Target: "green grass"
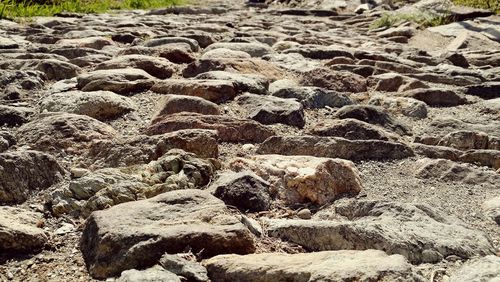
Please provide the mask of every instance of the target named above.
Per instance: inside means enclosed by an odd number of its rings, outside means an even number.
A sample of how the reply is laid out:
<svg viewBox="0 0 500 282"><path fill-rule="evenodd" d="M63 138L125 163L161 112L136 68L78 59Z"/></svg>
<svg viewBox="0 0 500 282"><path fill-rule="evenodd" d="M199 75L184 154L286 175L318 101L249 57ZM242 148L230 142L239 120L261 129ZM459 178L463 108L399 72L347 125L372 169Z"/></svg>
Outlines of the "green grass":
<svg viewBox="0 0 500 282"><path fill-rule="evenodd" d="M498 0L452 0L452 2L458 5L466 6L485 9L491 10L497 14L500 14L500 1Z"/></svg>
<svg viewBox="0 0 500 282"><path fill-rule="evenodd" d="M449 17L445 15L438 16L427 14L422 13L418 14L391 14L387 13L372 23L373 24L369 27L373 29L384 27L390 27L398 25L406 21L413 22L419 24L420 26L427 27L442 25L450 23Z"/></svg>
<svg viewBox="0 0 500 282"><path fill-rule="evenodd" d="M112 10L149 9L165 7L182 4L184 0L70 0L38 1L38 2L26 0L21 1L17 0L0 0L0 18L12 19L23 18L28 18L36 16L51 16L63 12L88 13L101 13L108 12Z"/></svg>

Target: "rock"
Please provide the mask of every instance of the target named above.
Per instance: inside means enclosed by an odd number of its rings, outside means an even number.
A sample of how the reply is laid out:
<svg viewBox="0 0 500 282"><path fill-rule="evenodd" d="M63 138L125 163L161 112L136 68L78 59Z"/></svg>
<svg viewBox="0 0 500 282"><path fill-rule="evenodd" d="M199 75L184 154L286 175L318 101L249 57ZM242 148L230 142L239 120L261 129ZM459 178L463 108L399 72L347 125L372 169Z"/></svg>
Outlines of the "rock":
<svg viewBox="0 0 500 282"><path fill-rule="evenodd" d="M48 242L48 239L46 235L39 225L42 221L42 216L39 214L31 212L19 208L4 206L0 206L0 231L1 229L0 251L2 251L2 255L11 256L19 255L21 253L32 253L40 251Z"/></svg>
<svg viewBox="0 0 500 282"><path fill-rule="evenodd" d="M243 212L257 212L267 210L270 208L271 200L269 188L270 184L269 183L253 173L248 171L243 171L239 173L235 173L231 172L222 174L215 182L210 185L209 190L213 195L222 200L228 205L236 207Z"/></svg>
<svg viewBox="0 0 500 282"><path fill-rule="evenodd" d="M407 37L409 38L413 36L416 32L415 28L406 26L401 26L403 27L392 27L379 33L378 32L378 37L383 38L385 38L397 36L402 36Z"/></svg>
<svg viewBox="0 0 500 282"><path fill-rule="evenodd" d="M211 281L254 281L258 282L271 281L376 281L391 281L401 279L405 281L425 281L422 277L412 272L412 266L400 255L388 255L381 251L374 250L358 251L342 250L338 251L331 251L294 254L272 253L253 254L244 256L232 255L220 255L205 261Z"/></svg>
<svg viewBox="0 0 500 282"><path fill-rule="evenodd" d="M206 268L200 264L196 262L190 261L184 258L179 255L164 254L160 260L160 265L165 269L171 272L186 278L188 281L205 282L209 280Z"/></svg>
<svg viewBox="0 0 500 282"><path fill-rule="evenodd" d="M450 282L468 281L472 282L489 281L493 282L497 280L500 275L500 257L493 255L489 255L484 257L478 258L471 260L466 263L460 268L450 276Z"/></svg>
<svg viewBox="0 0 500 282"><path fill-rule="evenodd" d="M247 254L255 250L254 242L249 232L229 210L225 207L224 203L206 192L198 190L180 190L164 193L150 199L126 203L112 207L106 210L93 212L85 224L80 246L86 263L90 273L94 278L106 278L117 274L126 269L147 267L156 264L164 253L175 254L189 248L195 253L200 252L200 257L207 257L227 253Z"/></svg>
<svg viewBox="0 0 500 282"><path fill-rule="evenodd" d="M348 159L353 161L366 160L377 160L400 159L409 157L414 155L413 151L407 145L400 143L377 140L350 140L342 138L334 137L302 136L273 136L264 141L258 148L257 153L262 154L300 155L306 155L319 157Z"/></svg>
<svg viewBox="0 0 500 282"><path fill-rule="evenodd" d="M491 185L495 186L500 180L500 175L493 171L485 170L481 170L470 165L457 163L449 160L441 159L429 159L425 158L417 161L415 169L415 176L419 178L426 179L434 178L443 181L458 181L470 184L477 184L482 183L486 185Z"/></svg>
<svg viewBox="0 0 500 282"><path fill-rule="evenodd" d="M370 140L372 139L388 141L397 139L395 135L373 125L356 119L346 118L346 119L327 121L318 123L308 130L309 134L320 136L326 136L341 137L353 140Z"/></svg>
<svg viewBox="0 0 500 282"><path fill-rule="evenodd" d="M410 130L404 125L390 116L383 108L374 106L364 105L349 105L341 108L335 112L335 117L341 119L351 118L360 120L369 123L379 125L397 133L405 135L409 134Z"/></svg>
<svg viewBox="0 0 500 282"><path fill-rule="evenodd" d="M62 151L69 153L82 154L84 149L88 148L90 143L97 140L112 139L117 133L112 127L95 119L84 115L80 115L63 113L53 113L42 117L29 123L25 124L19 128L16 135L20 144L26 144L37 150L55 152L60 153Z"/></svg>
<svg viewBox="0 0 500 282"><path fill-rule="evenodd" d="M427 117L428 111L426 103L412 98L398 97L390 97L378 95L371 98L368 102L369 105L378 106L384 108L393 114L401 113L406 116L418 119L423 119Z"/></svg>
<svg viewBox="0 0 500 282"><path fill-rule="evenodd" d="M99 120L112 119L137 109L135 103L128 98L108 91L82 92L80 91L71 91L67 92L58 93L47 96L41 100L40 105L41 111L56 112L63 112L81 115L86 115Z"/></svg>
<svg viewBox="0 0 500 282"><path fill-rule="evenodd" d="M405 257L412 263L435 263L449 255L456 255L463 258L470 258L475 256L492 254L494 249L490 240L484 233L465 227L464 223L453 217L440 214L429 206L421 204L411 204L371 200L350 200L337 203L334 208L335 212L324 210L316 214L314 220L296 220L268 219L268 234L301 245L310 250L319 251L342 249L362 250L371 249L382 250L389 254L399 254ZM348 220L332 220L340 216L345 216Z"/></svg>
<svg viewBox="0 0 500 282"><path fill-rule="evenodd" d="M248 158L238 158L231 160L229 166L232 170L237 171L250 170L271 184L270 191L288 204L292 204L310 202L321 205L330 203L341 195L356 194L362 190L361 180L358 172L353 163L349 161L338 159L320 158L308 156L291 156L269 155L261 155Z"/></svg>
<svg viewBox="0 0 500 282"><path fill-rule="evenodd" d="M282 79L286 73L280 68L271 62L264 60L255 58L247 59L226 59L205 59L193 62L186 67L182 72L183 77L194 77L202 73L212 71L227 71L236 72L242 74L250 74L263 76L271 80Z"/></svg>
<svg viewBox="0 0 500 282"><path fill-rule="evenodd" d="M64 39L59 40L55 44L60 46L69 47L75 47L75 46L95 49L102 50L105 46L109 46L114 44L113 41L108 38L102 37L86 37L86 38Z"/></svg>
<svg viewBox="0 0 500 282"><path fill-rule="evenodd" d="M68 62L65 62L53 59L48 59L46 60L40 60L34 68L35 69L40 71L44 73L49 80L59 80L71 78L77 76L81 71L80 67Z"/></svg>
<svg viewBox="0 0 500 282"><path fill-rule="evenodd" d="M0 153L4 152L12 146L16 144L16 138L12 134L7 131L0 131Z"/></svg>
<svg viewBox="0 0 500 282"><path fill-rule="evenodd" d="M271 95L282 98L292 98L297 100L306 108L323 108L327 106L330 107L341 107L347 105L353 104L353 102L347 95L335 91L327 90L317 87L285 87L283 88L279 88L271 92Z"/></svg>
<svg viewBox="0 0 500 282"><path fill-rule="evenodd" d="M144 46L149 47L156 47L165 45L181 43L189 45L189 46L193 52L198 52L200 48L200 47L197 41L193 39L184 37L162 37L158 38L154 38L150 39L143 44Z"/></svg>
<svg viewBox="0 0 500 282"><path fill-rule="evenodd" d="M465 86L464 93L470 95L477 96L483 99L491 99L500 98L500 82L486 82L481 84Z"/></svg>
<svg viewBox="0 0 500 282"><path fill-rule="evenodd" d="M156 112L154 115L153 119L157 118L163 115L167 115L172 114L183 112L192 112L201 114L206 115L220 115L221 112L217 104L211 102L202 98L194 96L178 95L164 95L158 103Z"/></svg>
<svg viewBox="0 0 500 282"><path fill-rule="evenodd" d="M205 51L201 57L201 60L218 59L247 59L251 58L250 54L247 53L247 52L228 49L229 48L215 48L217 49L212 49L208 51Z"/></svg>
<svg viewBox="0 0 500 282"><path fill-rule="evenodd" d="M475 164L481 166L487 166L491 167L495 169L500 169L500 150L468 150L459 156L458 161L465 162Z"/></svg>
<svg viewBox="0 0 500 282"><path fill-rule="evenodd" d="M171 77L175 70L172 65L167 59L149 56L141 55L125 55L103 62L95 67L95 70L105 70L124 69L128 68L141 69L148 73L150 75L161 79L165 79Z"/></svg>
<svg viewBox="0 0 500 282"><path fill-rule="evenodd" d="M143 270L130 269L122 272L119 278L114 281L119 282L149 282L153 281L164 282L181 282L181 280L178 276L173 273L166 270L160 266L157 265Z"/></svg>
<svg viewBox="0 0 500 282"><path fill-rule="evenodd" d="M484 211L486 215L493 219L499 226L500 224L500 196L498 196L484 202L482 206Z"/></svg>
<svg viewBox="0 0 500 282"><path fill-rule="evenodd" d="M26 123L30 121L35 112L32 108L24 107L19 107L3 105L0 105L0 125L5 126L11 126L9 127L19 126Z"/></svg>
<svg viewBox="0 0 500 282"><path fill-rule="evenodd" d="M115 92L115 93L128 96L132 95L138 92L149 90L154 84L153 77L141 69L125 68L126 69L104 70L98 70L79 75L77 78L78 83L77 88L83 91L96 91L103 90Z"/></svg>
<svg viewBox="0 0 500 282"><path fill-rule="evenodd" d="M192 96L200 97L212 102L221 103L234 98L236 95L236 90L233 82L224 80L200 80L178 79L157 81L151 89L151 91L162 94L174 94Z"/></svg>
<svg viewBox="0 0 500 282"><path fill-rule="evenodd" d="M463 152L459 150L447 147L442 146L438 146L428 145L416 143L411 143L411 147L417 155L424 156L430 158L437 158L446 159L454 161L458 161Z"/></svg>
<svg viewBox="0 0 500 282"><path fill-rule="evenodd" d="M252 57L261 57L268 54L272 52L272 48L266 45L259 43L251 43L229 42L219 42L209 45L206 49L205 47L205 52L208 51L221 48L228 49L235 51L241 51L247 53Z"/></svg>
<svg viewBox="0 0 500 282"><path fill-rule="evenodd" d="M459 131L454 131L449 133L441 138L437 145L450 147L461 150L478 149L488 149L488 142L489 140L488 135L482 132L466 131L463 130Z"/></svg>
<svg viewBox="0 0 500 282"><path fill-rule="evenodd" d="M304 209L300 210L297 214L297 218L298 217L301 219L311 219L312 215L311 211L308 209Z"/></svg>
<svg viewBox="0 0 500 282"><path fill-rule="evenodd" d="M194 78L199 79L222 80L232 81L236 88L238 92L248 92L258 94L266 94L269 84L269 80L263 76L257 75L245 74L233 73L225 71L211 71L209 72L201 73Z"/></svg>
<svg viewBox="0 0 500 282"><path fill-rule="evenodd" d="M0 154L0 204L12 204L21 203L27 200L29 195L34 192L46 189L56 183L62 181L67 172L60 166L55 158L45 153L34 151L13 151L11 152L5 152Z"/></svg>
<svg viewBox="0 0 500 282"><path fill-rule="evenodd" d="M176 131L183 129L195 129L193 128L216 130L220 141L227 142L261 142L275 133L272 130L252 120L244 119L236 119L231 117L215 115L203 115L192 113L178 113L159 117L152 121L150 126L144 131L149 135L153 135Z"/></svg>
<svg viewBox="0 0 500 282"><path fill-rule="evenodd" d="M368 83L371 85L374 85L373 89L377 91L382 91L391 92L398 91L398 90L405 82L405 77L399 74L395 73L382 73L384 74L380 74L369 77Z"/></svg>
<svg viewBox="0 0 500 282"><path fill-rule="evenodd" d="M466 104L467 100L451 90L446 90L434 88L429 88L427 89L416 89L404 92L400 94L401 96L413 98L424 102L428 105L432 107L451 107Z"/></svg>
<svg viewBox="0 0 500 282"><path fill-rule="evenodd" d="M308 86L314 86L324 88L331 90L342 92L351 92L356 93L363 92L367 91L367 86L366 79L359 75L350 72L346 72L330 70L325 68L317 68L313 70L303 73L301 79L301 84Z"/></svg>
<svg viewBox="0 0 500 282"><path fill-rule="evenodd" d="M330 46L312 45L301 45L296 48L291 48L283 51L284 54L291 53L298 53L307 58L323 60L328 59L332 59L338 57L344 57L353 58L352 53L348 51L343 47Z"/></svg>
<svg viewBox="0 0 500 282"><path fill-rule="evenodd" d="M305 123L304 113L302 104L293 99L287 99L271 96L267 96L251 94L243 94L236 99L237 103L245 108L250 109L248 117L263 124L271 124L280 123L302 128L304 127Z"/></svg>

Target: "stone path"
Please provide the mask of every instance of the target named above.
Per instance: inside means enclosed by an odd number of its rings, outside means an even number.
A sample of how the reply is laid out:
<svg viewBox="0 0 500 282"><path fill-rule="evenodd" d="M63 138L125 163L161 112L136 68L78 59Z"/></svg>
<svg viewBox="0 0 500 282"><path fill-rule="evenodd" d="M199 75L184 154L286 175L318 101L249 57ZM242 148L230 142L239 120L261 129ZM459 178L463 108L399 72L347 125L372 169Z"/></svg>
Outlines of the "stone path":
<svg viewBox="0 0 500 282"><path fill-rule="evenodd" d="M498 255L500 244L500 48L491 23L500 22L498 15L474 21L474 25L488 24L482 32L459 33L457 23L451 25L454 34L442 35L446 27L423 29L405 21L391 28L370 29L370 25L384 13L384 5L356 14L350 5L344 10L303 7L251 5L235 2L212 1L201 5L97 15L66 15L19 24L0 20L0 227L0 281L86 281L103 278L112 281L369 281L463 281L461 275L473 281L500 276Z"/></svg>

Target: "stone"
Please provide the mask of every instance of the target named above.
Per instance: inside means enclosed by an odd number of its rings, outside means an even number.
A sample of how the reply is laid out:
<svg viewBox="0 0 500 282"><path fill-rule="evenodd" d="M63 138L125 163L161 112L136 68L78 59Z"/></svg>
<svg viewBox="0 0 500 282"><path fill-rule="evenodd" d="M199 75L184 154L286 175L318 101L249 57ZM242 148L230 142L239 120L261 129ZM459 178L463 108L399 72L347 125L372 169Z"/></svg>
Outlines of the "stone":
<svg viewBox="0 0 500 282"><path fill-rule="evenodd" d="M297 217L299 217L301 219L311 219L312 215L311 211L308 209L303 209L298 212L297 213Z"/></svg>
<svg viewBox="0 0 500 282"><path fill-rule="evenodd" d="M396 133L403 135L408 135L410 131L408 127L392 117L387 112L384 108L375 106L365 105L348 105L343 107L336 111L334 115L336 118L343 119L349 118L356 119L372 124L379 125Z"/></svg>
<svg viewBox="0 0 500 282"><path fill-rule="evenodd" d="M86 38L64 39L58 40L55 44L60 46L69 47L76 47L74 46L96 49L100 50L102 49L106 46L114 45L113 41L108 38L102 37L86 37Z"/></svg>
<svg viewBox="0 0 500 282"><path fill-rule="evenodd" d="M363 92L367 91L367 83L365 78L359 75L350 72L338 71L331 70L324 68L317 68L313 70L303 73L301 79L301 83L305 86L314 86L324 88L331 90L342 92L351 92L356 93Z"/></svg>
<svg viewBox="0 0 500 282"><path fill-rule="evenodd" d="M158 103L156 112L155 113L153 119L163 115L168 115L183 112L192 112L201 114L206 115L220 115L221 112L217 104L211 102L200 97L183 95L166 95L162 97Z"/></svg>
<svg viewBox="0 0 500 282"><path fill-rule="evenodd" d="M201 73L194 78L199 79L222 80L232 81L236 88L238 92L248 92L258 94L266 94L269 84L269 80L261 75L243 74L236 73L232 72L222 71L211 71L209 72Z"/></svg>
<svg viewBox="0 0 500 282"><path fill-rule="evenodd" d="M261 57L270 53L273 51L271 47L260 43L251 43L229 42L219 42L209 45L204 51L206 52L212 50L221 48L228 49L235 51L241 51L247 53L252 57Z"/></svg>
<svg viewBox="0 0 500 282"><path fill-rule="evenodd" d="M493 253L494 249L490 240L483 232L467 228L463 222L451 216L444 215L424 204L412 204L372 200L350 200L336 202L333 211L326 209L316 214L314 220L302 220L268 219L268 234L303 246L309 250L320 251L343 249L360 250L375 249L382 250L389 254L399 254L405 257L412 263L435 263L449 255L456 255L464 259ZM345 219L334 220L344 215Z"/></svg>
<svg viewBox="0 0 500 282"><path fill-rule="evenodd" d="M198 52L200 48L200 47L197 41L193 39L184 37L161 37L157 38L154 38L150 39L143 44L144 46L149 47L155 47L180 43L183 43L189 45L189 46L193 52Z"/></svg>
<svg viewBox="0 0 500 282"><path fill-rule="evenodd" d="M112 207L106 210L93 212L84 224L82 239L80 245L86 265L92 277L101 279L115 275L126 269L148 267L157 263L165 252L172 254L181 252L187 248L205 258L220 254L228 253L245 254L255 251L254 242L250 233L227 208L222 201L204 191L196 190L179 190L161 194L150 199L126 203Z"/></svg>
<svg viewBox="0 0 500 282"><path fill-rule="evenodd" d="M336 137L302 136L273 136L264 141L258 148L257 153L262 154L300 155L302 155L331 158L341 158L355 161L364 160L379 160L400 159L414 156L412 149L403 143L392 142L379 140L352 140Z"/></svg>
<svg viewBox="0 0 500 282"><path fill-rule="evenodd" d="M150 75L146 72L140 69L128 68L123 69L105 70L98 70L79 75L77 78L77 88L83 91L97 91L101 90L110 91L123 95L128 96L135 94L135 93L149 90L154 85L154 77Z"/></svg>
<svg viewBox="0 0 500 282"><path fill-rule="evenodd" d="M148 163L159 158L170 150L176 148L197 154L198 156L206 158L217 158L218 154L217 132L214 130L192 129L179 130L169 133L155 135L153 136L141 135L125 138L119 136L115 138L95 140L90 144L88 152L82 160L83 164L92 166L96 168L128 166Z"/></svg>
<svg viewBox="0 0 500 282"><path fill-rule="evenodd" d="M352 53L347 50L343 47L330 46L312 45L300 45L300 47L294 48L293 47L283 51L284 54L291 53L298 53L307 58L323 60L328 59L332 59L338 57L344 57L353 58Z"/></svg>
<svg viewBox="0 0 500 282"><path fill-rule="evenodd" d="M256 155L248 158L237 158L230 161L229 166L232 170L237 171L250 170L271 184L270 189L273 195L278 197L283 200L288 204L293 204L310 202L316 204L322 205L333 202L336 198L342 195L354 195L360 192L362 188L361 180L358 171L352 162L346 160L314 157L308 156Z"/></svg>
<svg viewBox="0 0 500 282"><path fill-rule="evenodd" d="M227 142L261 142L275 134L271 129L252 120L246 119L238 119L226 116L212 115L203 115L192 113L177 113L179 114L166 115L159 117L152 121L150 125L145 132L149 135L154 135L171 132L183 129L195 129L193 128L216 130L220 141Z"/></svg>
<svg viewBox="0 0 500 282"><path fill-rule="evenodd" d="M165 269L180 276L185 277L189 281L201 282L205 282L209 281L209 280L206 268L200 264L194 261L190 261L186 259L179 255L164 254L161 258L159 264Z"/></svg>
<svg viewBox="0 0 500 282"><path fill-rule="evenodd" d="M489 255L480 258L476 258L467 262L457 270L450 276L450 282L469 281L473 282L488 281L495 282L500 276L500 257L493 255Z"/></svg>
<svg viewBox="0 0 500 282"><path fill-rule="evenodd" d="M68 62L65 62L53 59L49 59L45 60L40 60L34 68L35 69L44 73L48 80L59 80L71 78L77 76L81 71L80 67Z"/></svg>
<svg viewBox="0 0 500 282"><path fill-rule="evenodd" d="M470 95L477 96L483 99L491 99L500 98L500 82L487 82L475 85L470 85L465 87L464 92L465 94Z"/></svg>
<svg viewBox="0 0 500 282"><path fill-rule="evenodd" d="M499 225L500 225L500 196L498 196L484 202L482 205L483 210L484 210L486 215L492 219Z"/></svg>
<svg viewBox="0 0 500 282"><path fill-rule="evenodd" d="M485 185L491 185L494 187L500 180L500 175L490 170L482 170L479 168L466 164L457 163L449 160L441 159L431 159L425 158L417 161L415 165L415 176L424 179L438 179L442 181L457 181L469 184L477 184L481 183Z"/></svg>
<svg viewBox="0 0 500 282"><path fill-rule="evenodd" d="M39 225L42 220L42 215L15 207L1 206L0 209L0 239L0 250L3 256L15 256L21 253L35 253L41 250L48 242L48 237Z"/></svg>
<svg viewBox="0 0 500 282"><path fill-rule="evenodd" d="M271 91L271 95L282 98L292 98L297 100L306 108L314 108L335 107L341 107L347 105L353 104L353 101L345 94L330 90L326 90L322 88L316 87L285 87L281 88L278 88L273 91Z"/></svg>
<svg viewBox="0 0 500 282"><path fill-rule="evenodd" d="M416 29L412 27L404 26L400 26L402 27L392 27L377 34L379 38L385 38L397 36L402 36L410 38L411 37L416 33Z"/></svg>
<svg viewBox="0 0 500 282"><path fill-rule="evenodd" d="M178 276L173 273L166 270L160 266L157 265L152 267L142 270L131 269L123 271L120 276L120 277L115 280L115 282L148 282L152 281L165 282L181 282L181 280Z"/></svg>
<svg viewBox="0 0 500 282"><path fill-rule="evenodd" d="M196 61L188 65L182 72L183 77L189 78L190 77L194 77L202 73L212 71L228 71L243 74L247 74L260 75L272 80L282 79L286 75L285 71L271 62L261 59L256 58L244 59L230 59L223 58L219 59L205 59Z"/></svg>
<svg viewBox="0 0 500 282"><path fill-rule="evenodd" d="M34 109L26 107L18 107L14 106L0 105L0 125L12 127L19 126L26 123L30 121L32 117L35 114Z"/></svg>
<svg viewBox="0 0 500 282"><path fill-rule="evenodd" d="M236 100L239 105L250 110L248 114L248 118L255 120L263 124L271 124L280 123L294 126L299 128L303 128L305 124L304 110L302 104L293 99L288 99L265 95L246 94L238 96Z"/></svg>
<svg viewBox="0 0 500 282"><path fill-rule="evenodd" d="M243 212L257 212L267 210L269 209L271 204L270 187L269 183L250 171L243 171L238 173L228 172L221 175L215 182L210 185L208 189L213 195L222 200L228 205L236 207Z"/></svg>
<svg viewBox="0 0 500 282"><path fill-rule="evenodd" d="M495 169L500 169L500 150L469 150L464 152L459 156L458 161L465 162L475 164L479 166L486 166L491 167Z"/></svg>
<svg viewBox="0 0 500 282"><path fill-rule="evenodd" d="M55 158L50 155L41 152L28 150L29 151L15 151L0 153L0 204L16 204L25 202L31 194L41 190L44 190L57 183L63 180L66 174L65 170L61 167Z"/></svg>
<svg viewBox="0 0 500 282"><path fill-rule="evenodd" d="M50 112L63 112L81 115L85 115L100 120L112 119L123 115L129 112L136 110L137 106L130 98L124 97L109 91L96 91L92 92L72 91L57 93L44 97L40 102L40 110Z"/></svg>
<svg viewBox="0 0 500 282"><path fill-rule="evenodd" d="M201 60L214 59L247 59L251 58L250 54L247 53L247 52L228 49L229 48L215 48L217 49L212 49L203 53L201 57Z"/></svg>
<svg viewBox="0 0 500 282"><path fill-rule="evenodd" d="M307 132L310 134L320 136L324 136L341 137L352 140L372 140L372 139L388 141L397 139L395 135L388 132L376 126L356 119L346 118L346 119L327 121L314 124Z"/></svg>
<svg viewBox="0 0 500 282"><path fill-rule="evenodd" d="M160 79L165 79L171 77L175 70L173 67L171 62L166 59L162 58L155 57L143 55L125 55L106 61L99 64L95 67L95 70L105 70L124 69L128 68L141 69L148 73L150 75Z"/></svg>
<svg viewBox="0 0 500 282"><path fill-rule="evenodd" d="M368 82L370 85L374 85L373 89L377 91L391 92L398 91L398 90L405 82L405 77L399 74L395 73L385 73L381 74L370 76Z"/></svg>
<svg viewBox="0 0 500 282"><path fill-rule="evenodd" d="M488 144L489 138L487 134L480 132L460 130L461 131L454 131L447 134L441 138L437 145L450 147L461 150L478 149L488 149Z"/></svg>
<svg viewBox="0 0 500 282"><path fill-rule="evenodd" d="M459 150L447 147L422 144L416 143L411 143L411 147L417 155L425 156L425 157L437 159L446 159L454 161L458 161L463 152Z"/></svg>
<svg viewBox="0 0 500 282"><path fill-rule="evenodd" d="M225 80L202 80L180 79L171 79L167 80L157 81L151 89L151 91L162 94L172 94L192 96L200 97L212 102L221 103L234 98L236 95L236 89L233 82Z"/></svg>
<svg viewBox="0 0 500 282"><path fill-rule="evenodd" d="M422 277L412 271L412 267L401 255L393 255L389 256L382 251L374 250L357 251L345 250L292 254L274 253L265 253L240 256L236 255L222 255L211 258L205 262L210 278L214 281L228 282L233 281L253 281L257 282L274 281L295 281L299 282L316 281L395 281L401 279L405 281L425 281Z"/></svg>
<svg viewBox="0 0 500 282"><path fill-rule="evenodd" d="M379 95L370 98L367 104L371 105L381 107L387 110L393 114L397 114L400 113L408 117L419 119L423 119L427 117L428 113L427 104L421 101L412 98L398 97L390 97Z"/></svg>
<svg viewBox="0 0 500 282"><path fill-rule="evenodd" d="M0 153L4 152L12 146L16 144L16 139L13 134L12 134L7 131L0 131Z"/></svg>
<svg viewBox="0 0 500 282"><path fill-rule="evenodd" d="M82 154L88 147L91 142L104 139L111 139L115 137L117 133L112 127L88 116L64 113L53 113L44 115L37 119L20 127L16 134L19 144L26 144L37 150L60 153L62 151L69 153Z"/></svg>
<svg viewBox="0 0 500 282"><path fill-rule="evenodd" d="M123 203L137 200L150 198L165 192L183 189L198 189L207 185L211 180L215 170L214 166L210 161L198 158L193 154L174 148L155 160L145 165L138 165L133 167L100 169L64 184L59 188L51 191L47 203L54 215L59 216L66 214L77 216L88 217L92 211L100 210Z"/></svg>
<svg viewBox="0 0 500 282"><path fill-rule="evenodd" d="M452 90L448 90L433 88L424 89L420 88L421 89L416 89L407 91L400 94L399 95L416 99L424 102L428 105L432 107L450 107L462 105L467 103L467 99L462 97Z"/></svg>

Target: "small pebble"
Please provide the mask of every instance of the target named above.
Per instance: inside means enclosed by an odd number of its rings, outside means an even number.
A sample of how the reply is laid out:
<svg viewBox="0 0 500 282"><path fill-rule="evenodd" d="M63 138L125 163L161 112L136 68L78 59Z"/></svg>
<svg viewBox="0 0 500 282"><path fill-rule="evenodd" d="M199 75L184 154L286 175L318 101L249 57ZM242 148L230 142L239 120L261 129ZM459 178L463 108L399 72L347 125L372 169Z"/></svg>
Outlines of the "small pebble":
<svg viewBox="0 0 500 282"><path fill-rule="evenodd" d="M312 215L311 211L308 209L303 209L301 210L297 213L297 216L302 219L311 219Z"/></svg>

